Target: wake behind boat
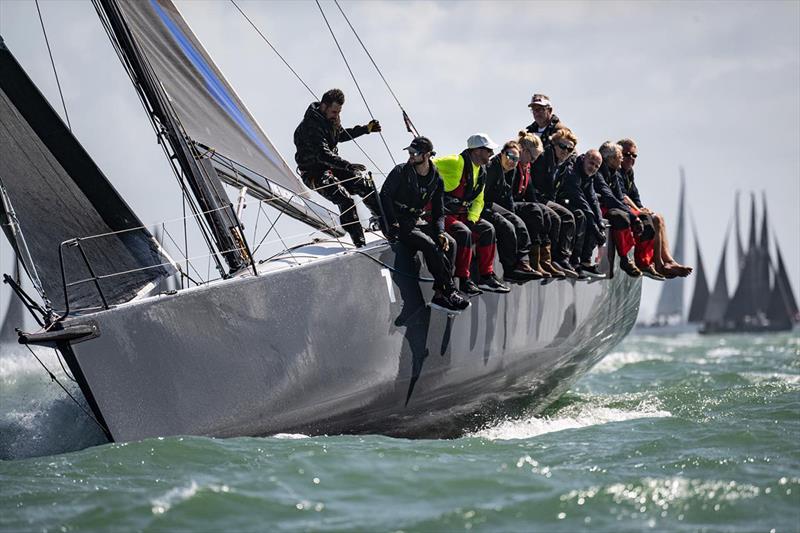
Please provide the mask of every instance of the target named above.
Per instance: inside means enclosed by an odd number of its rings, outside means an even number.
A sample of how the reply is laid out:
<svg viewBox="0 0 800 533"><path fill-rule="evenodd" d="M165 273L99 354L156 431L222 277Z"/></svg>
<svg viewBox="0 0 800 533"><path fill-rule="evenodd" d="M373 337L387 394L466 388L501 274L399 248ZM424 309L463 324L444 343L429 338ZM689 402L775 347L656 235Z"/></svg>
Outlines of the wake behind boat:
<svg viewBox="0 0 800 533"><path fill-rule="evenodd" d="M137 218L47 103L5 46L0 46L0 139L5 156L0 166L4 229L43 302L26 301L44 329L20 335L20 343L58 347L96 417L110 439L123 441L175 434L229 436L300 432L308 434L370 432L412 436L451 436L525 404L541 408L554 400L628 334L638 313L641 281L613 273L613 258L601 247L605 279L532 282L513 286L510 295L483 293L458 318L430 310L429 273L405 247L372 236L366 247L355 249L338 239L343 233L327 209L308 200L308 193L241 103L169 0L138 2L96 0L96 7L151 119L198 221L223 279L153 295L151 290L176 273L188 276ZM265 261L255 260L224 182L331 236L286 251ZM58 213L59 224L41 226L42 213Z"/></svg>

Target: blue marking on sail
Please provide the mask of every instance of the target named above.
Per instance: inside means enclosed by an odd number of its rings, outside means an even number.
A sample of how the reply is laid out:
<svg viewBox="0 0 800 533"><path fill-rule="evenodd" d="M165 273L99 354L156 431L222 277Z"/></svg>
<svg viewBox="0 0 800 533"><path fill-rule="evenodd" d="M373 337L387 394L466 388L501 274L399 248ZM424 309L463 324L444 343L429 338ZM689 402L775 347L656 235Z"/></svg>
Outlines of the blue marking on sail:
<svg viewBox="0 0 800 533"><path fill-rule="evenodd" d="M186 56L205 81L207 89L217 102L261 150L271 162L280 168L283 166L282 162L273 155L271 150L262 141L255 130L226 89L222 80L218 78L201 54L196 49L187 37L155 0L150 0L152 6L170 32L172 36L179 45Z"/></svg>

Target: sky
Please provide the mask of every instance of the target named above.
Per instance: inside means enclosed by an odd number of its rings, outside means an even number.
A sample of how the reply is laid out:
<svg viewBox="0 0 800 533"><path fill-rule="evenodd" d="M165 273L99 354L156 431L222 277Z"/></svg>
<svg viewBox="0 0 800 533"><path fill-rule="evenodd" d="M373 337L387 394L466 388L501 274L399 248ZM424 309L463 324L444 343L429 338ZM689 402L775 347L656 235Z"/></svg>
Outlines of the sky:
<svg viewBox="0 0 800 533"><path fill-rule="evenodd" d="M579 152L598 147L603 141L631 137L638 143L637 181L645 205L665 215L670 235L674 239L681 165L685 169L690 220L697 230L709 283L713 284L723 242L731 220L736 190L743 193L744 234L749 216L748 193L766 194L772 231L779 242L797 295L800 279L800 2L654 2L558 2L522 1L364 2L341 0L342 7L418 129L431 138L439 155L460 152L470 134L483 130L501 144L533 121L527 106L533 92L549 94L556 112L577 135ZM75 135L144 223L181 217L178 188L139 102L88 0L39 0ZM312 97L228 1L175 0L185 19L281 154L291 163L294 149L291 135ZM344 125L363 124L371 119L314 2L241 0L237 2L317 95L334 86L345 90ZM62 109L33 0L0 0L0 35L55 109ZM398 107L332 2L321 2L376 119L380 119L393 159L404 160L402 149L410 140ZM375 172L388 172L394 164L377 134L359 141L376 164ZM641 318L652 315L661 284L644 280ZM354 162L366 159L351 142L340 145L341 155ZM0 266L8 272L11 252L3 241ZM692 238L687 241L685 262L696 264ZM727 276L735 283L737 276L731 260ZM694 283L686 283L687 299Z"/></svg>

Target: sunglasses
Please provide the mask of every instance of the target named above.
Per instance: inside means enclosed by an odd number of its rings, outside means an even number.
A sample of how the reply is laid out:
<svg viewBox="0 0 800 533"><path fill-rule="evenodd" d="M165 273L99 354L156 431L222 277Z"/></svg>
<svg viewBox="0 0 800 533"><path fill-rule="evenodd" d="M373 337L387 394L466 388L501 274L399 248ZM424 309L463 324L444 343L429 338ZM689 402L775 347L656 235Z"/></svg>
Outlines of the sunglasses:
<svg viewBox="0 0 800 533"><path fill-rule="evenodd" d="M510 161L515 162L516 162L519 160L519 156L509 152L507 152L504 154Z"/></svg>
<svg viewBox="0 0 800 533"><path fill-rule="evenodd" d="M558 143L557 146L563 150L568 151L572 151L574 148L574 146L569 144Z"/></svg>
<svg viewBox="0 0 800 533"><path fill-rule="evenodd" d="M629 157L635 160L638 156L638 154L629 152L624 152L622 156Z"/></svg>

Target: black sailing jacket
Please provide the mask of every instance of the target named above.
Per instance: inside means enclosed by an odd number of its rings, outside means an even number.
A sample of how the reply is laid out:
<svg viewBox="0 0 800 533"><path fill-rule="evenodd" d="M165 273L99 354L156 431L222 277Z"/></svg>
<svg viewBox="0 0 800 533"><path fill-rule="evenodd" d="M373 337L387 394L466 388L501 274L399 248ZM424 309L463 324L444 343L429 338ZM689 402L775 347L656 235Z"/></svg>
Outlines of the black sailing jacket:
<svg viewBox="0 0 800 533"><path fill-rule="evenodd" d="M598 172L594 177L594 185L595 191L599 198L600 205L606 209L618 208L624 210L630 214L631 212L628 206L624 203L621 180L621 173L618 171L611 171L604 162Z"/></svg>
<svg viewBox="0 0 800 533"><path fill-rule="evenodd" d="M444 232L443 181L434 164L430 164L431 170L427 176L420 176L416 173L413 165L406 163L401 163L394 167L387 177L381 189L380 197L388 224L399 223L400 231L404 233L409 231L414 227L429 203L431 221L440 233Z"/></svg>
<svg viewBox="0 0 800 533"><path fill-rule="evenodd" d="M643 204L640 198L640 194L636 185L634 177L634 171L632 167L627 173L621 169L620 171L622 178L621 183L623 191L633 202L637 207L642 208Z"/></svg>
<svg viewBox="0 0 800 533"><path fill-rule="evenodd" d="M564 127L557 115L553 114L549 122L541 134L538 134L539 126L535 121L527 127L526 131L539 135L545 148L551 145L550 138L557 129Z"/></svg>
<svg viewBox="0 0 800 533"><path fill-rule="evenodd" d="M491 210L493 204L495 203L513 212L514 210L514 200L512 194L511 183L515 182L516 166L511 170L506 172L502 167L500 154L493 157L487 166L487 171L486 183L484 193L484 211Z"/></svg>
<svg viewBox="0 0 800 533"><path fill-rule="evenodd" d="M337 144L356 138L368 133L367 126L357 126L346 129L328 120L319 110L320 102L314 102L307 109L303 119L294 132L294 142L296 149L295 160L301 172L320 169L345 170L349 163L338 155Z"/></svg>

